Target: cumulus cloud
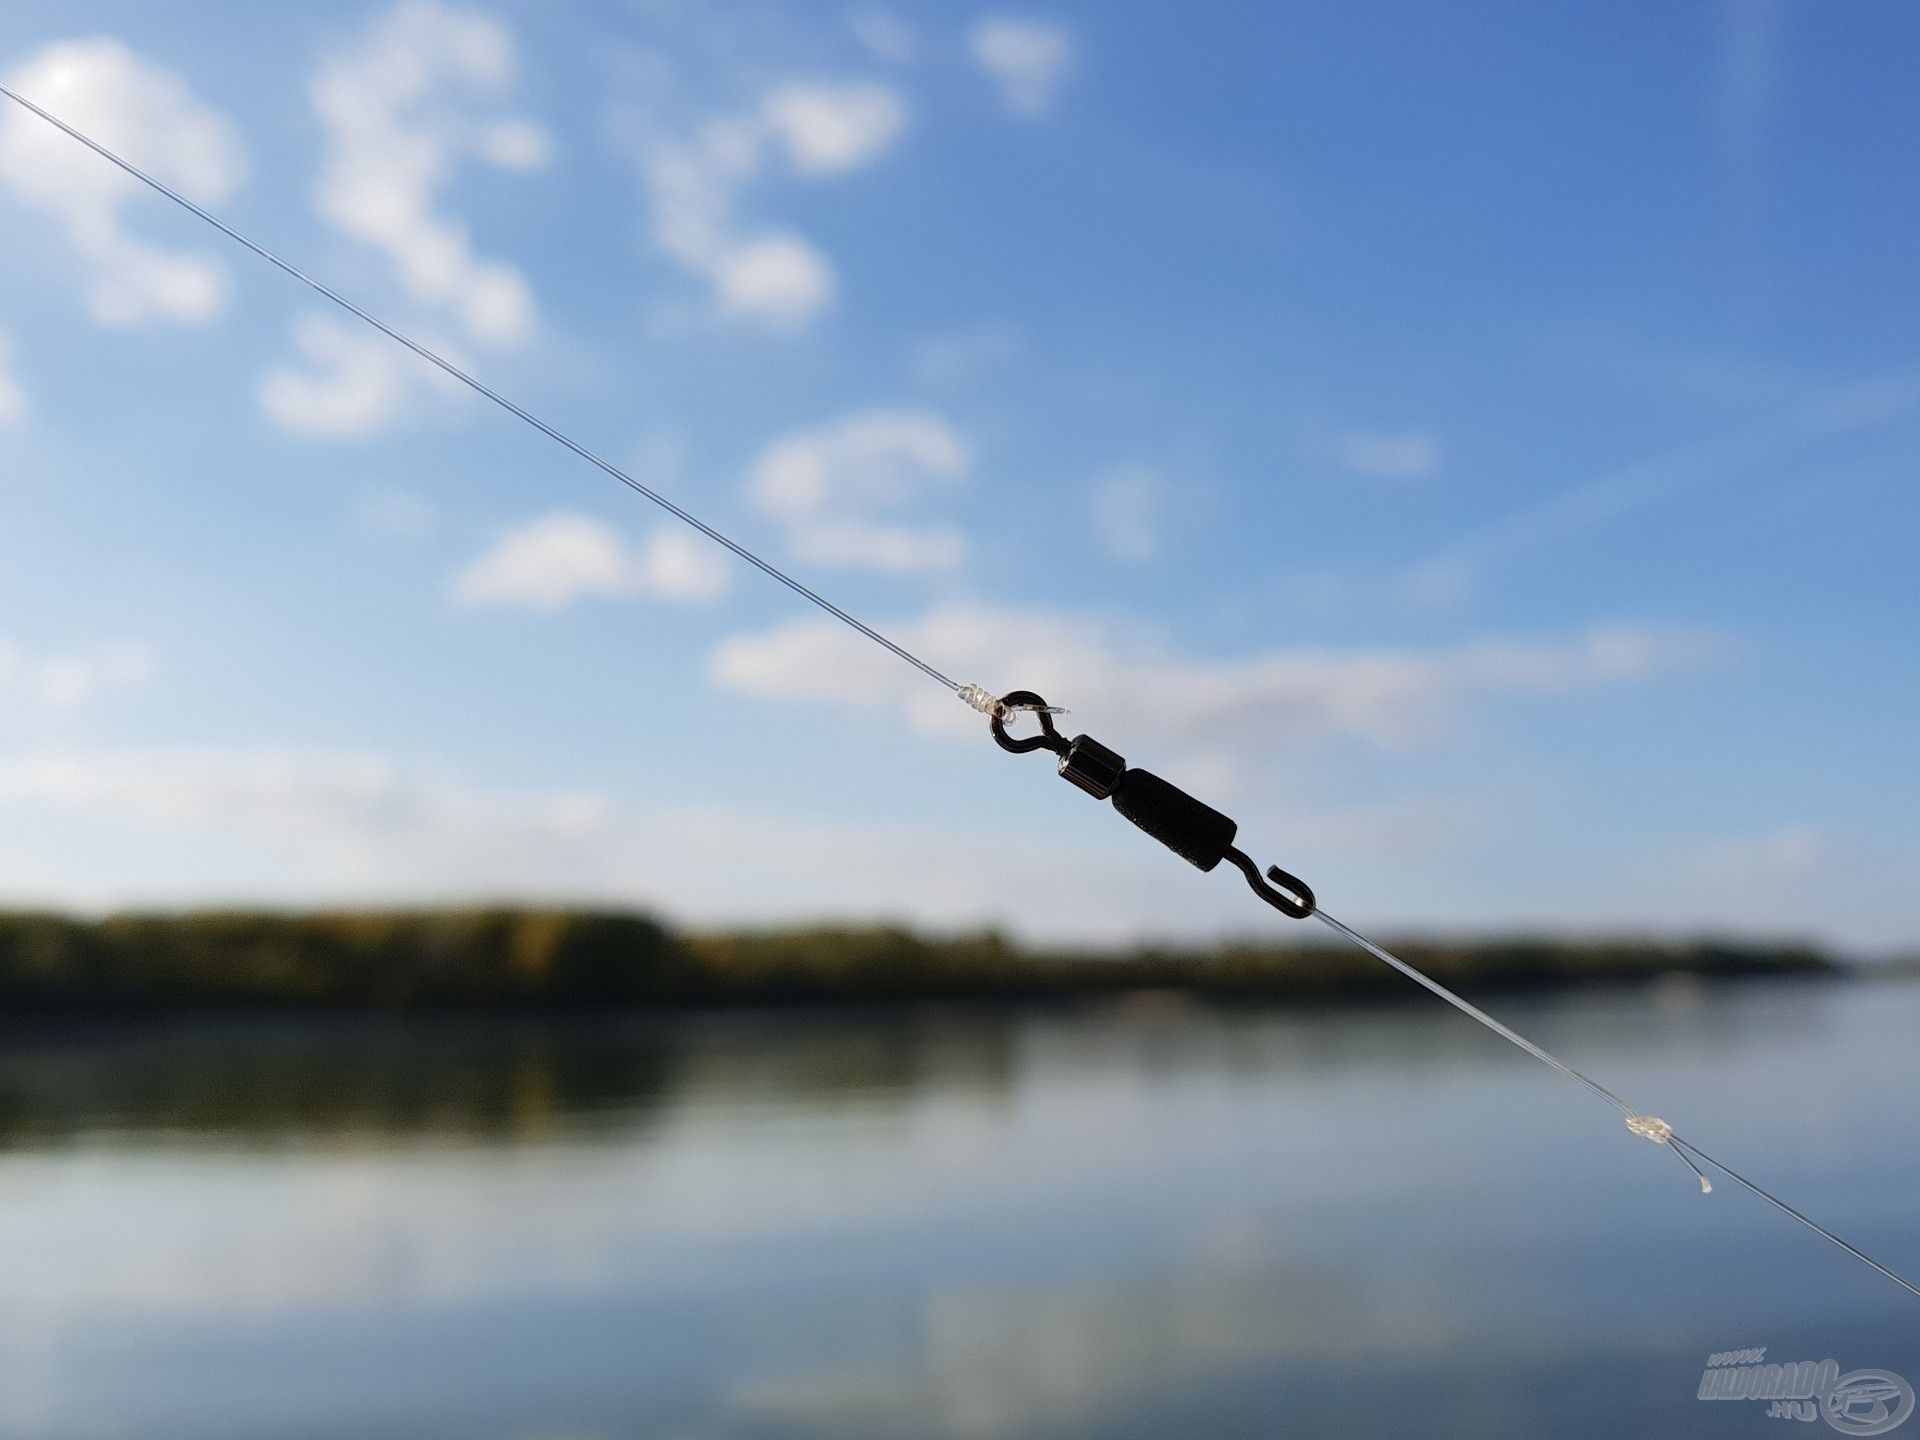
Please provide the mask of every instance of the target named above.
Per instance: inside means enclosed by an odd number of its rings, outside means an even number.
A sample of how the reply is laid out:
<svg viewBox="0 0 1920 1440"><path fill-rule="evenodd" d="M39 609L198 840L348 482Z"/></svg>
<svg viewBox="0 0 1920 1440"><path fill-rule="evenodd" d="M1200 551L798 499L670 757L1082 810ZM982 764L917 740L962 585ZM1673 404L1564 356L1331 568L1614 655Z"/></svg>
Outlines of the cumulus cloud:
<svg viewBox="0 0 1920 1440"><path fill-rule="evenodd" d="M21 709L60 710L76 708L111 692L137 688L149 682L154 671L152 650L138 644L117 642L37 655L0 638L0 711Z"/></svg>
<svg viewBox="0 0 1920 1440"><path fill-rule="evenodd" d="M909 409L872 409L781 438L767 447L754 466L750 494L766 513L782 519L805 519L842 507L894 506L914 498L929 485L952 485L964 480L972 461L966 446L946 421L935 412Z"/></svg>
<svg viewBox="0 0 1920 1440"><path fill-rule="evenodd" d="M795 234L766 234L728 246L713 255L710 276L723 314L753 319L780 329L799 329L830 304L838 289L832 265L812 243Z"/></svg>
<svg viewBox="0 0 1920 1440"><path fill-rule="evenodd" d="M302 364L281 363L270 368L262 378L258 394L263 410L281 427L297 434L333 438L366 435L386 428L402 415L416 394L427 391L454 393L452 382L378 333L330 314L314 312L297 321L293 336Z"/></svg>
<svg viewBox="0 0 1920 1440"><path fill-rule="evenodd" d="M1624 627L1602 628L1562 641L1486 640L1446 648L1357 650L1281 649L1241 659L1194 659L1176 654L1150 634L1080 616L1040 610L958 605L938 608L919 622L880 627L893 639L952 673L995 687L1017 680L1090 715L1126 712L1148 739L1191 756L1215 759L1348 738L1383 746L1401 746L1428 736L1465 702L1498 695L1553 694L1630 681L1697 662L1707 651L1698 637ZM977 717L893 658L830 620L806 620L726 641L712 657L712 677L725 688L767 698L833 704L898 704L921 729L971 737Z"/></svg>
<svg viewBox="0 0 1920 1440"><path fill-rule="evenodd" d="M765 99L764 112L768 126L782 146L793 169L801 175L831 175L869 165L893 145L905 129L906 108L898 93L886 85L869 82L840 85L793 83L780 86Z"/></svg>
<svg viewBox="0 0 1920 1440"><path fill-rule="evenodd" d="M17 378L14 367L15 347L12 337L6 331L0 331L0 428L21 423L28 413L27 397Z"/></svg>
<svg viewBox="0 0 1920 1440"><path fill-rule="evenodd" d="M709 120L689 139L664 140L649 147L644 173L652 208L654 240L664 252L710 284L717 309L724 316L789 331L803 327L831 304L838 286L831 263L813 243L790 230L744 223L735 216L739 194L778 162L799 178L821 178L844 174L875 162L895 144L908 122L905 102L893 88L874 82L809 82L777 85L750 111Z"/></svg>
<svg viewBox="0 0 1920 1440"><path fill-rule="evenodd" d="M1038 19L1001 15L981 18L972 29L968 46L975 61L997 86L1006 105L1014 114L1028 118L1042 117L1050 110L1076 59L1072 33L1062 24Z"/></svg>
<svg viewBox="0 0 1920 1440"><path fill-rule="evenodd" d="M965 560L964 538L949 525L903 522L893 516L966 483L973 460L967 445L944 418L929 410L881 408L863 411L782 437L767 446L753 466L748 488L750 498L762 512L786 525L793 552L818 564L892 572L955 568Z"/></svg>
<svg viewBox="0 0 1920 1440"><path fill-rule="evenodd" d="M1105 553L1114 560L1138 564L1156 559L1161 548L1159 515L1163 487L1157 474L1144 467L1129 467L1097 483L1089 497L1089 511L1095 533Z"/></svg>
<svg viewBox="0 0 1920 1440"><path fill-rule="evenodd" d="M517 62L512 36L494 19L425 0L407 0L379 21L361 45L321 66L310 91L329 144L315 195L316 211L336 230L384 254L408 297L442 317L468 342L509 349L527 342L537 325L537 309L531 288L518 268L477 255L464 223L446 207L445 194L463 163L476 163L507 171L531 171L549 163L550 142L539 124L499 110L513 86ZM309 314L298 321L292 334L298 358L275 365L262 378L258 397L266 414L287 431L308 436L345 439L390 429L423 395L455 393L452 383L382 337L327 314ZM428 337L432 347L457 359L458 339Z"/></svg>
<svg viewBox="0 0 1920 1440"><path fill-rule="evenodd" d="M92 316L103 324L126 325L152 321L207 322L225 307L229 288L226 268L216 257L159 250L136 237L129 227L129 211L151 195L142 185L18 107L8 106L0 118L0 181L29 203L61 219L73 254L88 270L86 302ZM225 118L200 102L176 75L141 58L117 40L100 38L50 44L7 73L8 85L202 205L218 204L235 190L244 176L245 157L239 136Z"/></svg>
<svg viewBox="0 0 1920 1440"><path fill-rule="evenodd" d="M643 577L642 593L684 602L703 602L717 599L727 592L732 574L728 560L710 541L688 530L675 527L656 530L636 556L637 569Z"/></svg>
<svg viewBox="0 0 1920 1440"><path fill-rule="evenodd" d="M452 597L464 606L517 608L556 613L588 598L622 599L648 597L683 603L711 602L725 593L731 580L725 557L699 536L677 528L660 528L641 545L632 544L610 525L587 516L565 512L548 515L510 532L454 577Z"/></svg>
<svg viewBox="0 0 1920 1440"><path fill-rule="evenodd" d="M795 530L791 546L796 558L821 567L868 570L878 573L904 575L955 570L965 561L966 539L956 527L936 524L919 525L852 521L810 523Z"/></svg>
<svg viewBox="0 0 1920 1440"><path fill-rule="evenodd" d="M325 128L329 150L315 196L318 214L341 232L384 253L410 297L451 315L471 340L509 346L527 339L537 315L530 286L516 267L476 255L465 225L445 208L444 194L461 164L470 161L515 172L542 168L550 149L544 129L524 117L501 113L497 106L513 88L518 59L511 34L492 18L425 0L407 0L379 21L362 45L324 65L314 80L311 97Z"/></svg>
<svg viewBox="0 0 1920 1440"><path fill-rule="evenodd" d="M1436 437L1420 432L1387 433L1375 432L1355 432L1342 437L1337 446L1337 458L1342 467L1352 473L1370 478L1393 480L1415 480L1428 478L1438 471L1442 457L1441 447Z"/></svg>

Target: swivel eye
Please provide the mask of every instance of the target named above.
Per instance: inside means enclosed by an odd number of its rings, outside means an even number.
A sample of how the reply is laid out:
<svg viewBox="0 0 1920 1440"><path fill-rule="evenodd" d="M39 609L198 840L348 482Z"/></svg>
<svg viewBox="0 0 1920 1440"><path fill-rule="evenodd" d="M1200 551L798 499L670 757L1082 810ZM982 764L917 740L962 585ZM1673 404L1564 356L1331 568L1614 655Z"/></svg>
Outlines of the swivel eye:
<svg viewBox="0 0 1920 1440"><path fill-rule="evenodd" d="M1019 689L1000 698L1000 704L990 716L990 728L997 745L1012 753L1025 753L1044 748L1064 757L1070 745L1059 733L1053 721L1053 710L1038 693ZM1030 709L1036 716L1041 728L1040 735L1018 739L1009 735L1005 727L1004 712L1017 712Z"/></svg>

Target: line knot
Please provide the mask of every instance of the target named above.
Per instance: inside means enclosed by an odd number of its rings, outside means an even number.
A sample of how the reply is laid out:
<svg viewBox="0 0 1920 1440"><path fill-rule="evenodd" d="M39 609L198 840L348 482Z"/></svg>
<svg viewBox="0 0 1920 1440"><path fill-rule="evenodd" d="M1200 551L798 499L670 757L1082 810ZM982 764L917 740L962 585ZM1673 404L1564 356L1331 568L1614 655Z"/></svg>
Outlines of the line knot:
<svg viewBox="0 0 1920 1440"><path fill-rule="evenodd" d="M1671 1141L1673 1133L1671 1125L1657 1116L1636 1114L1628 1117L1625 1122L1628 1129L1637 1135L1655 1143L1665 1144Z"/></svg>

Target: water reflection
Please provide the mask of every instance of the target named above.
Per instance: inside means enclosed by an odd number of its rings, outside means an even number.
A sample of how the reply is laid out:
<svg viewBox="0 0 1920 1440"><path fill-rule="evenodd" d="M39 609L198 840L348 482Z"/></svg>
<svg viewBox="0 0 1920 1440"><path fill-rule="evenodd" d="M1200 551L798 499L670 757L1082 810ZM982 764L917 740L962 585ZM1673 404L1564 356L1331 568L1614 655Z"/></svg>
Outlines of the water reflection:
<svg viewBox="0 0 1920 1440"><path fill-rule="evenodd" d="M907 1106L923 1093L1008 1094L1022 1060L1067 1069L1122 1068L1153 1084L1205 1072L1251 1082L1416 1071L1431 1082L1484 1073L1490 1056L1452 1021L1419 1002L1356 1012L1333 1006L1281 1013L1201 1007L1161 996L1033 1018L962 1009L860 1017L812 1014L613 1021L182 1021L162 1029L14 1034L0 1056L0 1149L32 1150L100 1139L284 1148L305 1143L401 1144L427 1137L484 1144L538 1143L596 1124L639 1133L662 1110L693 1103L721 1110ZM1540 1036L1550 1045L1577 1042L1619 1060L1701 1044L1766 1045L1769 1034L1800 1036L1825 1022L1827 1007L1744 1003L1754 997L1820 991L1828 981L1764 987L1684 987L1619 1006L1590 1002L1541 1010Z"/></svg>
<svg viewBox="0 0 1920 1440"><path fill-rule="evenodd" d="M149 1036L15 1037L0 1058L0 1435L405 1436L956 1437L1339 1434L1713 1434L1758 1424L1692 1398L1705 1353L1751 1343L1920 1375L1906 1302L1734 1196L1702 1202L1667 1158L1616 1133L1609 1116L1450 1016L1423 1008L1216 1013L1153 1002L1083 1012L714 1018L674 1024L198 1027ZM1780 986L1515 1002L1528 1030L1686 1119L1889 1259L1920 1257L1914 1095L1920 989Z"/></svg>
<svg viewBox="0 0 1920 1440"><path fill-rule="evenodd" d="M542 1143L584 1128L611 1127L628 1136L643 1132L661 1110L690 1102L732 1108L775 1106L792 1111L900 1104L927 1086L978 1092L1009 1086L1012 1032L1004 1022L937 1022L923 1016L872 1024L829 1017L631 1022L181 1022L156 1035L98 1030L78 1036L18 1035L0 1057L0 1149L33 1150L96 1141L282 1148L307 1144L404 1145L424 1138L501 1145Z"/></svg>

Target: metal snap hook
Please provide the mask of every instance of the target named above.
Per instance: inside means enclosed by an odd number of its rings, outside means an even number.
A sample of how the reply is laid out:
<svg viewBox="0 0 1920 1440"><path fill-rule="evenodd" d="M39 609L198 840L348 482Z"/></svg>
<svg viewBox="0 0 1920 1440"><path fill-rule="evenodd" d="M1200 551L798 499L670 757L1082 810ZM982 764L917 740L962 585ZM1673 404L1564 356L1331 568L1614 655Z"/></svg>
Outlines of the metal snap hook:
<svg viewBox="0 0 1920 1440"><path fill-rule="evenodd" d="M1241 870L1256 895L1291 918L1302 919L1312 916L1318 907L1313 891L1305 882L1276 866L1269 867L1263 878L1254 860L1236 848L1229 848L1224 856Z"/></svg>

